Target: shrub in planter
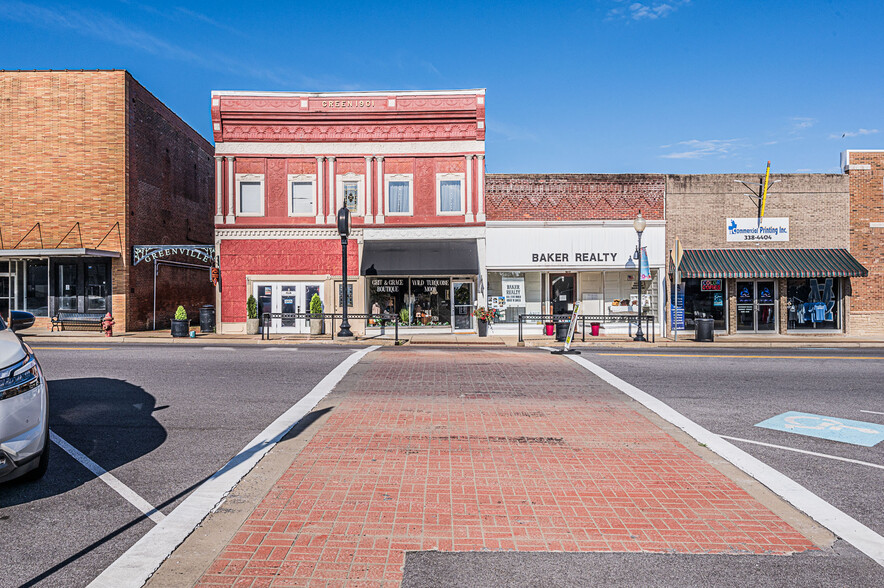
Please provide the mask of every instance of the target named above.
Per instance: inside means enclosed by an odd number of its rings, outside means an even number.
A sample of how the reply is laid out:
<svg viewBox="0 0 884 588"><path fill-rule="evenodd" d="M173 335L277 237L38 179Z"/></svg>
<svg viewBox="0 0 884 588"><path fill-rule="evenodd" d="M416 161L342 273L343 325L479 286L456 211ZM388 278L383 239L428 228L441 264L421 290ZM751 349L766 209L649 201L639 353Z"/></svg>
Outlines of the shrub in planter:
<svg viewBox="0 0 884 588"><path fill-rule="evenodd" d="M174 316L174 318L171 322L171 335L174 337L187 337L189 334L189 322L186 311L183 306L179 305Z"/></svg>
<svg viewBox="0 0 884 588"><path fill-rule="evenodd" d="M322 311L322 302L319 295L315 293L310 300L309 310L311 315L310 325L311 335L317 335L321 334L323 326Z"/></svg>
<svg viewBox="0 0 884 588"><path fill-rule="evenodd" d="M408 325L409 321L409 312L407 308L402 308L399 313L400 319L400 324L403 325Z"/></svg>
<svg viewBox="0 0 884 588"><path fill-rule="evenodd" d="M251 294L247 300L247 311L246 334L255 335L259 333L259 324L257 302L254 296Z"/></svg>

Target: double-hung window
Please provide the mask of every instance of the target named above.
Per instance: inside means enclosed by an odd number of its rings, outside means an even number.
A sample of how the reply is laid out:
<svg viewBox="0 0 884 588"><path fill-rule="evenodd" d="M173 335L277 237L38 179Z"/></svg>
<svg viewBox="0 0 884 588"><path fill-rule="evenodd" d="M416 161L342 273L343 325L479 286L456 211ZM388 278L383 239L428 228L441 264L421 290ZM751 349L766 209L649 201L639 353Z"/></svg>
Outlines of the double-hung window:
<svg viewBox="0 0 884 588"><path fill-rule="evenodd" d="M289 216L312 216L316 214L315 209L315 176L305 174L301 175L291 174L288 176L289 184Z"/></svg>
<svg viewBox="0 0 884 588"><path fill-rule="evenodd" d="M447 173L437 174L436 180L437 194L437 214L442 215L464 215L464 174Z"/></svg>
<svg viewBox="0 0 884 588"><path fill-rule="evenodd" d="M264 212L264 177L260 174L236 174L237 202L237 215L242 216L263 216Z"/></svg>
<svg viewBox="0 0 884 588"><path fill-rule="evenodd" d="M413 176L404 174L390 174L386 176L387 191L386 206L386 211L388 215L413 215Z"/></svg>

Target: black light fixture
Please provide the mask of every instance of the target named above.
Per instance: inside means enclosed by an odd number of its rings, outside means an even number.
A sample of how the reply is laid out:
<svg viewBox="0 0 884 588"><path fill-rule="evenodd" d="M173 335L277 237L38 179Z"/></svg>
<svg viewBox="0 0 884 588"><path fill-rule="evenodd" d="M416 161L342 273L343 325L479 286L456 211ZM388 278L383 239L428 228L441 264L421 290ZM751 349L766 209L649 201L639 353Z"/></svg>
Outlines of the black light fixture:
<svg viewBox="0 0 884 588"><path fill-rule="evenodd" d="M643 342L647 341L642 331L642 284L641 249L641 236L646 227L646 221L642 216L640 211L635 219L633 225L638 237L637 259L638 277L638 327L634 341L639 342Z"/></svg>
<svg viewBox="0 0 884 588"><path fill-rule="evenodd" d="M343 281L341 299L342 297L343 315L338 337L353 337L348 319L348 307L349 299L348 292L347 275L348 271L347 264L347 252L348 238L351 231L351 217L349 209L342 205L337 214L337 228L341 237L342 251L342 271Z"/></svg>

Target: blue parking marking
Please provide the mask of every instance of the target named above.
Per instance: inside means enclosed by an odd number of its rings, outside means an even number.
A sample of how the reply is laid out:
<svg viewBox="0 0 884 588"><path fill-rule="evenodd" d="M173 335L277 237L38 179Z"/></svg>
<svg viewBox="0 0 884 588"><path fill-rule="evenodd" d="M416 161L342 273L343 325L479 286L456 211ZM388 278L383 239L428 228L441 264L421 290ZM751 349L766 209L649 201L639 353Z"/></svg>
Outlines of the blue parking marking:
<svg viewBox="0 0 884 588"><path fill-rule="evenodd" d="M754 426L788 432L863 446L871 447L884 440L884 425L826 416L790 411L765 420Z"/></svg>

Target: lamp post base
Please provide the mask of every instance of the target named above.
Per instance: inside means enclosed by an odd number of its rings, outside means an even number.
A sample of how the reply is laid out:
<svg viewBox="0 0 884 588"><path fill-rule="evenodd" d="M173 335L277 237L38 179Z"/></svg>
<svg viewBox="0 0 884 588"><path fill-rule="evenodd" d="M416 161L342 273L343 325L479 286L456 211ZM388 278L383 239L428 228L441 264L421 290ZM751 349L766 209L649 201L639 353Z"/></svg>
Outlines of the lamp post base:
<svg viewBox="0 0 884 588"><path fill-rule="evenodd" d="M352 337L354 336L350 329L350 324L346 320L341 323L340 329L337 335L339 337Z"/></svg>
<svg viewBox="0 0 884 588"><path fill-rule="evenodd" d="M639 329L636 334L636 336L632 339L636 342L647 342L647 340L641 330L642 329Z"/></svg>

